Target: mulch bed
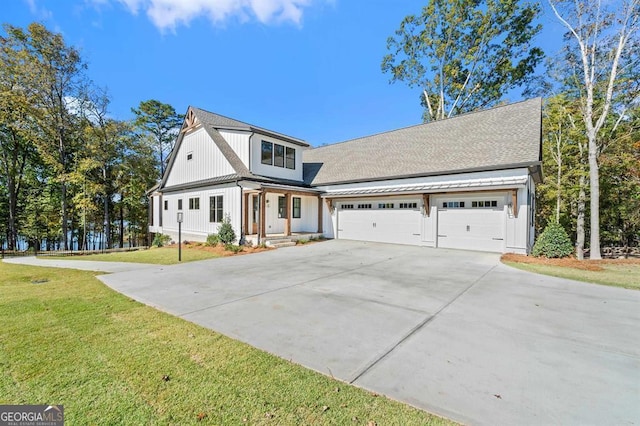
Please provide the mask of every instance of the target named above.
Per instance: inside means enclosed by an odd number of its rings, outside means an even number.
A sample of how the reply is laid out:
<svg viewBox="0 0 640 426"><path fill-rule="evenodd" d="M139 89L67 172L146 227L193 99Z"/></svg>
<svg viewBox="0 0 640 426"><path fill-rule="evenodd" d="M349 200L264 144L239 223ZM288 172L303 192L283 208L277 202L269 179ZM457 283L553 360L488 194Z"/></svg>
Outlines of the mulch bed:
<svg viewBox="0 0 640 426"><path fill-rule="evenodd" d="M564 267L590 271L603 271L603 265L610 265L631 264L640 265L640 259L636 258L621 259L583 260L578 260L574 257L559 259L552 259L541 257L536 257L509 253L502 255L501 260L506 262L510 262L531 264L535 264Z"/></svg>
<svg viewBox="0 0 640 426"><path fill-rule="evenodd" d="M191 243L187 244L183 244L183 246L190 249L194 249L208 252L215 253L221 256L228 256L249 254L272 250L272 248L266 247L261 247L257 246L255 247L243 246L243 250L237 253L232 252L225 249L224 245L220 244L216 246L209 246L202 244ZM172 244L173 247L177 246L177 244Z"/></svg>

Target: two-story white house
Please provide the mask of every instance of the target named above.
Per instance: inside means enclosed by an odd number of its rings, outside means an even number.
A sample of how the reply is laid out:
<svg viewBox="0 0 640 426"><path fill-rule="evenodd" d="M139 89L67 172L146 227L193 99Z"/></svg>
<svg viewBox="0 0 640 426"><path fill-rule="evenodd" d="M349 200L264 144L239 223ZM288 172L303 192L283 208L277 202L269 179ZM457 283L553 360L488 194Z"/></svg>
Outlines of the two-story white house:
<svg viewBox="0 0 640 426"><path fill-rule="evenodd" d="M216 233L223 218L228 215L238 236L255 242L299 234L321 234L328 238L336 238L501 252L529 253L534 241L535 184L541 181L541 102L539 98L430 123L418 125L313 149L305 141L199 109L190 106L161 183L151 193L150 232L167 234L177 241L177 212L183 212L182 239L203 242L209 234Z"/></svg>

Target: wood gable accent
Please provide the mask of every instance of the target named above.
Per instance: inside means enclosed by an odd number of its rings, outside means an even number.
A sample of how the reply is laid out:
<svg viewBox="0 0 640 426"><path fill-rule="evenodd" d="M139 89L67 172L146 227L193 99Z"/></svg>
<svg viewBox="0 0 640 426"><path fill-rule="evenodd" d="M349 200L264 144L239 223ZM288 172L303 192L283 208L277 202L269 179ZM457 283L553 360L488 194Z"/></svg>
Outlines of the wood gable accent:
<svg viewBox="0 0 640 426"><path fill-rule="evenodd" d="M193 130L201 125L199 121L195 115L192 109L189 109L185 118L184 128L181 131L181 133L185 133L189 132Z"/></svg>

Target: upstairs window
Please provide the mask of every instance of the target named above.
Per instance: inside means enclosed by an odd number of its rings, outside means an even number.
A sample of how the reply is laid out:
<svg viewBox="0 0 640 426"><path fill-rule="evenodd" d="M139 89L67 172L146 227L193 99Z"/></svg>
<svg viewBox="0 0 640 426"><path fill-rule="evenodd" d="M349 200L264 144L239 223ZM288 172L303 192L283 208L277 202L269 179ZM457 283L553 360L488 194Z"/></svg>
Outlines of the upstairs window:
<svg viewBox="0 0 640 426"><path fill-rule="evenodd" d="M290 147L286 147L286 168L291 169L295 169L295 149Z"/></svg>
<svg viewBox="0 0 640 426"><path fill-rule="evenodd" d="M218 223L223 221L223 196L214 196L210 197L210 222L214 223Z"/></svg>
<svg viewBox="0 0 640 426"><path fill-rule="evenodd" d="M274 166L279 167L284 167L284 155L285 149L284 145L274 144Z"/></svg>
<svg viewBox="0 0 640 426"><path fill-rule="evenodd" d="M301 218L301 198L297 197L293 197L293 218Z"/></svg>
<svg viewBox="0 0 640 426"><path fill-rule="evenodd" d="M272 142L262 141L261 156L261 162L262 164L271 165L273 164L273 146Z"/></svg>
<svg viewBox="0 0 640 426"><path fill-rule="evenodd" d="M198 198L189 198L189 209L192 210L199 210L199 203L200 199Z"/></svg>
<svg viewBox="0 0 640 426"><path fill-rule="evenodd" d="M193 152L188 152L187 155L187 161L192 160L193 158Z"/></svg>

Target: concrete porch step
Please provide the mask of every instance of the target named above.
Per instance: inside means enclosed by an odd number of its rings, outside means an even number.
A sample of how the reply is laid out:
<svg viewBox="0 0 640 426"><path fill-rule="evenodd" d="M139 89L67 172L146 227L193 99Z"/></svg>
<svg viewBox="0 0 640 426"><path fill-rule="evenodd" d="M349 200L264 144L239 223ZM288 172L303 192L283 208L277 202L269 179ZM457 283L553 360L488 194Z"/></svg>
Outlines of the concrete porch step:
<svg viewBox="0 0 640 426"><path fill-rule="evenodd" d="M283 240L271 240L266 242L266 245L270 247L277 248L288 247L295 246L296 242L295 241L287 240L281 239Z"/></svg>

